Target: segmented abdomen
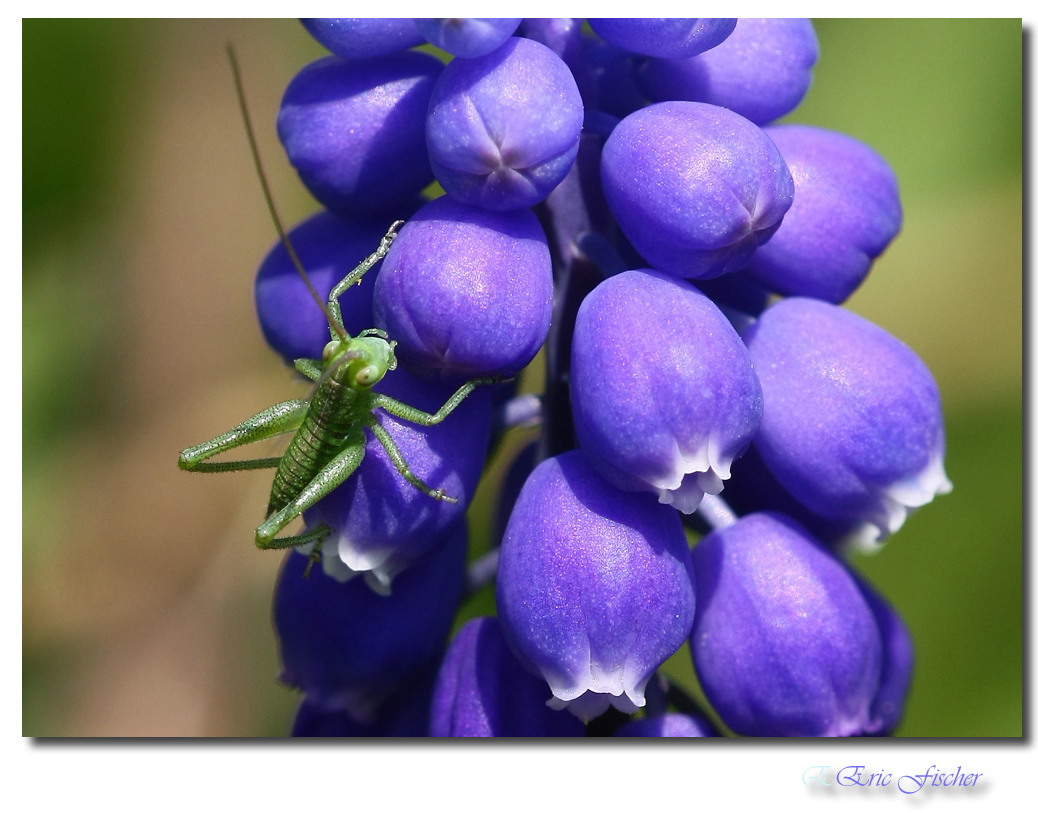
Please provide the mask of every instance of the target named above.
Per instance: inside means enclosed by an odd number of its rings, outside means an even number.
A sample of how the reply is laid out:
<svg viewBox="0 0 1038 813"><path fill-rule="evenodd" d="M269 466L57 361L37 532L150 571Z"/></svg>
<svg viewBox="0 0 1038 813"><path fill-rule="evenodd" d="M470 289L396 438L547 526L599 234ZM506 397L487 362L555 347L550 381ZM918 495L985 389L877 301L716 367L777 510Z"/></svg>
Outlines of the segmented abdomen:
<svg viewBox="0 0 1038 813"><path fill-rule="evenodd" d="M347 439L353 432L363 443L363 436L357 419L358 393L330 379L322 384L314 394L302 425L293 438L279 465L272 485L267 514L269 516L292 502L326 465L344 448Z"/></svg>

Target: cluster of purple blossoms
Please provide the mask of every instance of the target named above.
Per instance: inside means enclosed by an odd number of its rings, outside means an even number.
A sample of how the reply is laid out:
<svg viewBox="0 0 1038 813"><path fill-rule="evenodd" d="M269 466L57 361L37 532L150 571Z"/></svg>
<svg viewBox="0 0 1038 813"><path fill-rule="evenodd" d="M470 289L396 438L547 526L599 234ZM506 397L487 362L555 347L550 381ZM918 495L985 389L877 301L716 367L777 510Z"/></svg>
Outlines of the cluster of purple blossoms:
<svg viewBox="0 0 1038 813"><path fill-rule="evenodd" d="M899 722L914 666L910 635L894 608L847 565L850 546L878 547L916 509L947 490L940 397L932 375L910 347L842 306L902 226L897 180L886 162L868 146L836 131L771 123L793 110L807 94L819 49L813 26L800 19L565 19L309 19L304 27L333 54L304 67L285 90L276 126L289 160L324 209L289 234L321 297L376 247L392 221L405 220L386 258L340 300L347 331L378 328L394 341L399 365L374 389L431 412L468 379L517 377L544 347L547 377L540 396L518 396L507 382L475 391L442 424L426 427L376 413L415 475L458 501L435 501L406 481L383 448L373 442L357 472L304 516L333 530L307 579L305 553L288 551L273 602L285 681L303 693L293 733L300 736L717 736L717 728L748 737L889 735ZM255 298L264 336L285 360L321 358L329 327L280 244L263 260ZM519 421L540 423L540 439L518 457L500 489L500 546L467 567L466 510L500 436ZM686 641L710 709L702 709L658 671ZM467 588L494 577L497 616L471 619L449 637ZM430 200L433 180L446 194Z"/></svg>

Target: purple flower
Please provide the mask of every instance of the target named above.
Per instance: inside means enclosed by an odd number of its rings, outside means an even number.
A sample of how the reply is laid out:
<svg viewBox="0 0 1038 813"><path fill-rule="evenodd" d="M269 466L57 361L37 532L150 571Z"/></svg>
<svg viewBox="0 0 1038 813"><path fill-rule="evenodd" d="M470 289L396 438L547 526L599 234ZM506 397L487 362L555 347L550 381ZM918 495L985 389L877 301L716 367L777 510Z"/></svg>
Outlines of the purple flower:
<svg viewBox="0 0 1038 813"><path fill-rule="evenodd" d="M743 334L764 393L764 415L755 442L766 465L793 497L819 515L834 522L857 524L856 539L865 545L882 539L900 528L908 514L951 488L943 468L944 434L939 392L932 375L915 353L896 338L856 314L826 302L805 298L788 298L773 305Z"/></svg>
<svg viewBox="0 0 1038 813"><path fill-rule="evenodd" d="M761 390L744 344L716 306L689 283L652 270L625 271L600 283L584 300L577 315L572 346L571 385L574 424L581 447L601 474L620 489L650 492L687 514L695 510L704 493L720 493L733 461L750 442L760 423L762 410Z"/></svg>
<svg viewBox="0 0 1038 813"><path fill-rule="evenodd" d="M300 21L308 32L327 49L338 56L351 59L362 59L402 51L422 43L424 39L412 19L402 18L305 18Z"/></svg>
<svg viewBox="0 0 1038 813"><path fill-rule="evenodd" d="M442 548L398 577L392 596L377 595L361 579L343 583L325 574L321 568L313 567L308 578L302 578L309 558L298 551L287 552L274 594L274 622L279 642L283 681L304 691L309 702L308 711L334 715L341 710L360 725L373 723L381 705L411 682L416 673L435 659L443 647L460 598L464 577L467 534L463 521L452 530L448 542ZM333 718L328 725L339 725Z"/></svg>
<svg viewBox="0 0 1038 813"><path fill-rule="evenodd" d="M634 112L616 126L605 145L602 157L602 180L605 197L619 225L636 250L657 270L689 279L714 277L744 267L755 250L775 232L793 199L793 180L776 146L757 126L730 110L706 104L678 101L658 103Z"/></svg>
<svg viewBox="0 0 1038 813"><path fill-rule="evenodd" d="M659 716L630 721L622 726L616 733L615 737L716 737L717 733L707 721L699 717L676 713L668 713Z"/></svg>
<svg viewBox="0 0 1038 813"><path fill-rule="evenodd" d="M781 294L821 298L839 305L862 283L872 264L901 229L902 214L896 176L884 160L869 147L845 134L803 125L780 125L764 129L782 154L792 174L796 190L793 205L785 216L781 227L767 244L758 249L745 272Z"/></svg>
<svg viewBox="0 0 1038 813"><path fill-rule="evenodd" d="M444 658L433 695L430 734L435 737L572 737L585 735L582 723L571 715L549 708L547 702L553 695L544 680L527 672L506 645L497 617L471 619L457 634Z"/></svg>
<svg viewBox="0 0 1038 813"><path fill-rule="evenodd" d="M613 45L635 53L658 57L673 58L685 58L694 56L719 45L736 29L736 18L589 18L588 22L594 32Z"/></svg>
<svg viewBox="0 0 1038 813"><path fill-rule="evenodd" d="M466 18L414 18L414 24L428 42L449 53L462 58L476 58L488 54L506 42L519 26L522 18L494 18L488 19Z"/></svg>
<svg viewBox="0 0 1038 813"><path fill-rule="evenodd" d="M562 180L575 160L583 118L583 108L576 82L563 60L549 48L533 40L514 37L492 53L473 59L458 59L447 65L432 94L426 127L428 153L436 178L450 196L465 204L498 211L521 209L541 201Z"/></svg>
<svg viewBox="0 0 1038 813"><path fill-rule="evenodd" d="M698 606L690 641L693 661L705 694L727 725L737 733L750 736L848 736L876 730L870 710L878 688L882 658L880 634L872 613L850 574L799 525L780 514L760 513L745 516L734 524L705 536L693 549Z"/></svg>
<svg viewBox="0 0 1038 813"><path fill-rule="evenodd" d="M641 86L652 101L679 100L709 103L727 108L759 125L766 124L792 111L805 96L811 83L811 70L817 60L819 51L817 38L810 20L799 18L740 18L732 34L715 48L689 59L648 59L640 74Z"/></svg>
<svg viewBox="0 0 1038 813"><path fill-rule="evenodd" d="M551 318L552 296L551 259L542 227L530 211L492 212L466 206L445 197L428 203L402 228L384 262L375 286L374 307L375 322L398 342L396 354L401 363L417 375L455 381L490 375L512 376L528 364L546 338Z"/></svg>
<svg viewBox="0 0 1038 813"><path fill-rule="evenodd" d="M568 708L577 716L591 719L612 705L628 714L644 704L645 684L661 663L678 649L690 630L695 607L691 558L678 514L645 494L618 491L601 478L578 449L544 461L530 475L520 494L502 542L497 589L498 612L506 639L528 669L543 676L551 688L553 708Z"/></svg>
<svg viewBox="0 0 1038 813"><path fill-rule="evenodd" d="M878 735L890 735L901 720L914 669L915 657L911 635L905 623L893 606L862 578L858 576L857 584L872 611L880 633L883 651L883 663L878 690L871 709L872 716L879 724Z"/></svg>
<svg viewBox="0 0 1038 813"><path fill-rule="evenodd" d="M393 215L433 180L425 144L425 118L434 84L444 66L431 55L413 52L403 52L361 60L326 57L303 68L285 90L277 120L278 133L289 160L312 195L329 209L350 216L376 214Z"/></svg>

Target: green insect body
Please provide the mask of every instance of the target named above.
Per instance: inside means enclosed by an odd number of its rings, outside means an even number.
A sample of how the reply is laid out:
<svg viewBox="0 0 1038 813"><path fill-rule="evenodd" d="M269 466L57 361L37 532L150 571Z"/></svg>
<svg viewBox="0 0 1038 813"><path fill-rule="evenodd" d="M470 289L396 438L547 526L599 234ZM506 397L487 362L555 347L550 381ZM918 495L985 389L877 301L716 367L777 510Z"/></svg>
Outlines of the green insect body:
<svg viewBox="0 0 1038 813"><path fill-rule="evenodd" d="M398 227L396 222L378 248L332 290L327 306L332 339L326 346L321 360L300 359L295 362L296 369L316 383L311 398L285 401L256 414L221 436L182 451L178 465L188 471L215 472L277 467L271 490L266 521L256 529L256 545L262 549L277 549L315 543L314 560L331 529L323 524L295 536L277 537L287 525L349 478L363 461L367 445L366 427L383 448L399 473L416 488L434 499L457 502L440 489L433 489L412 472L389 433L377 422L377 409L422 426L433 426L447 417L476 386L496 382L493 378L474 379L461 386L435 414L427 413L371 389L396 365L394 345L381 330L371 329L351 338L343 326L337 298L387 253ZM290 432L295 433L285 453L280 457L248 460L209 462L210 457L245 445Z"/></svg>
<svg viewBox="0 0 1038 813"><path fill-rule="evenodd" d="M392 438L375 417L377 409L421 426L432 426L444 420L476 386L498 382L499 378L479 378L462 385L436 413L428 413L371 390L386 374L396 368L395 345L382 330L368 329L353 337L345 330L338 299L386 255L403 221L394 222L375 250L333 288L325 305L319 297L282 226L263 171L242 88L239 66L232 49L227 47L248 139L267 205L282 242L292 262L328 322L331 338L319 360L297 359L295 369L315 383L311 397L281 402L247 419L233 429L205 443L183 450L178 463L182 470L214 473L276 467L265 520L256 530L255 542L260 549L281 549L314 543L309 567L319 558L322 543L332 530L323 523L298 535L277 536L286 526L344 482L357 470L365 456L368 429L385 451L400 475L417 489L437 500L458 502L440 489L433 489L413 473ZM294 433L286 452L280 457L211 462L209 458L245 445L288 433Z"/></svg>

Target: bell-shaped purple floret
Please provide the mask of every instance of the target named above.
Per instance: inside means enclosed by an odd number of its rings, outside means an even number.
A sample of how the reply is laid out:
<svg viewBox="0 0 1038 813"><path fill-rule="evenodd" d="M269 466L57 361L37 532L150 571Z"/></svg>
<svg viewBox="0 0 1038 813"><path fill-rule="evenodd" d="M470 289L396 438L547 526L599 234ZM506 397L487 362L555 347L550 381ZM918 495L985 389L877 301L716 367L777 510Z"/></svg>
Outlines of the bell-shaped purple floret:
<svg viewBox="0 0 1038 813"><path fill-rule="evenodd" d="M271 249L259 267L255 283L255 302L260 325L267 343L289 364L300 358L319 359L330 337L328 322L292 262L283 244L279 241ZM379 245L390 224L390 220L343 219L323 210L305 220L290 231L288 236L322 303L326 303L330 290ZM372 303L374 283L380 264L367 273L362 286L353 286L339 300L345 327L353 335L373 326Z"/></svg>
<svg viewBox="0 0 1038 813"><path fill-rule="evenodd" d="M869 545L898 530L910 512L952 488L944 472L944 431L938 387L926 366L909 347L885 331L856 314L826 302L807 298L789 298L772 305L743 335L764 393L764 415L755 442L766 465L792 496L825 519L858 526L854 535L858 544Z"/></svg>
<svg viewBox="0 0 1038 813"><path fill-rule="evenodd" d="M850 573L799 525L780 514L760 513L745 516L734 524L709 534L693 548L698 605L690 643L697 674L710 703L733 732L749 736L852 736L875 730L870 710L879 682L882 655L879 631L868 606Z"/></svg>
<svg viewBox="0 0 1038 813"><path fill-rule="evenodd" d="M866 145L842 133L804 125L778 125L764 129L781 152L793 176L796 189L794 201L781 226L766 246L760 246L745 272L782 295L809 296L839 304L849 297L866 277L874 259L882 253L901 228L902 215L897 178L883 158Z"/></svg>
<svg viewBox="0 0 1038 813"><path fill-rule="evenodd" d="M878 690L871 709L872 717L879 727L875 734L882 736L890 735L901 721L914 670L915 656L911 635L905 623L893 606L860 576L856 581L873 614L879 630L883 649L883 661Z"/></svg>
<svg viewBox="0 0 1038 813"><path fill-rule="evenodd" d="M737 114L714 105L680 101L655 104L632 113L616 126L602 150L602 188L615 218L635 249L657 270L689 279L714 277L744 267L755 250L775 232L793 199L793 179L776 146L757 126Z"/></svg>
<svg viewBox="0 0 1038 813"><path fill-rule="evenodd" d="M376 324L397 341L396 355L414 374L456 381L482 376L515 374L529 363L545 340L551 320L552 296L551 260L544 231L531 211L495 212L465 206L443 197L429 203L401 228L375 285L374 313Z"/></svg>
<svg viewBox="0 0 1038 813"><path fill-rule="evenodd" d="M588 22L593 31L606 41L613 45L635 53L662 58L688 58L718 46L728 38L736 28L736 18L589 18Z"/></svg>
<svg viewBox="0 0 1038 813"><path fill-rule="evenodd" d="M652 101L679 100L709 103L727 108L759 125L766 124L792 111L802 101L811 84L811 70L818 58L819 47L812 23L804 18L740 18L733 33L717 47L691 59L648 60L640 73L641 87Z"/></svg>
<svg viewBox="0 0 1038 813"><path fill-rule="evenodd" d="M330 577L317 566L304 578L309 557L293 550L286 555L274 594L274 622L279 642L283 681L304 691L309 703L307 714L333 715L333 719L306 724L312 729L345 723L334 719L337 710L345 711L360 729L375 722L380 704L415 680L419 671L435 659L445 643L460 598L464 580L467 534L463 521L452 529L446 545L398 577L391 596L378 595L360 580L343 583Z"/></svg>
<svg viewBox="0 0 1038 813"><path fill-rule="evenodd" d="M303 18L301 22L310 35L335 55L350 59L363 59L402 51L423 43L424 38L412 20L407 18Z"/></svg>
<svg viewBox="0 0 1038 813"><path fill-rule="evenodd" d="M433 87L444 66L432 56L415 52L404 52L363 60L348 60L329 56L303 68L285 90L277 120L278 133L289 160L313 196L329 209L345 215L387 214L391 216L433 180L425 143L425 118Z"/></svg>
<svg viewBox="0 0 1038 813"><path fill-rule="evenodd" d="M583 118L583 106L578 88L565 62L548 47L529 39L514 37L493 52L479 58L455 60L448 65L434 88L426 126L428 153L436 178L450 196L462 203L496 211L520 209L539 203L562 180L575 160Z"/></svg>
<svg viewBox="0 0 1038 813"><path fill-rule="evenodd" d="M590 82L590 92L585 95L585 106L622 118L647 105L648 101L635 79L635 63L642 58L606 42L585 37L584 42L584 54ZM588 109L586 113L589 123L593 120Z"/></svg>
<svg viewBox="0 0 1038 813"><path fill-rule="evenodd" d="M690 629L695 608L691 559L679 515L646 494L619 491L601 478L580 450L543 461L529 477L520 494L502 541L497 588L498 612L507 641L529 670L544 677L552 691L551 707L568 709L585 720L600 715L611 705L628 714L645 704L644 689L653 672L681 646Z"/></svg>
<svg viewBox="0 0 1038 813"><path fill-rule="evenodd" d="M468 58L480 57L490 53L506 42L518 28L521 18L415 18L413 22L424 38L433 45L457 57Z"/></svg>
<svg viewBox="0 0 1038 813"><path fill-rule="evenodd" d="M730 473L730 466L751 441L762 419L762 392L744 344L717 306L687 282L652 270L625 271L602 282L584 300L577 314L572 345L571 386L574 426L581 447L601 474L616 487L631 491L649 491L686 514L694 511L705 493L718 494Z"/></svg>
<svg viewBox="0 0 1038 813"><path fill-rule="evenodd" d="M716 730L704 718L677 713L668 713L659 716L630 721L622 726L614 736L619 737L713 737L718 736Z"/></svg>
<svg viewBox="0 0 1038 813"><path fill-rule="evenodd" d="M454 638L443 660L432 701L430 735L436 737L573 737L584 736L583 724L571 715L547 706L553 694L544 680L527 672L506 645L497 617L482 617L467 622Z"/></svg>
<svg viewBox="0 0 1038 813"><path fill-rule="evenodd" d="M366 428L366 455L355 473L305 514L309 527L324 522L333 532L324 542L322 562L326 574L344 581L362 573L372 590L388 593L395 576L415 561L440 546L462 516L478 484L487 451L490 419L490 394L485 386L472 392L442 423L425 428L379 410L375 413L380 424L390 434L411 471L433 489L441 489L458 503L436 500L403 479L383 447ZM388 374L373 390L430 413L436 412L456 389L436 382L418 382L400 369Z"/></svg>

